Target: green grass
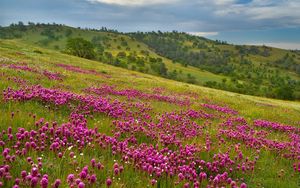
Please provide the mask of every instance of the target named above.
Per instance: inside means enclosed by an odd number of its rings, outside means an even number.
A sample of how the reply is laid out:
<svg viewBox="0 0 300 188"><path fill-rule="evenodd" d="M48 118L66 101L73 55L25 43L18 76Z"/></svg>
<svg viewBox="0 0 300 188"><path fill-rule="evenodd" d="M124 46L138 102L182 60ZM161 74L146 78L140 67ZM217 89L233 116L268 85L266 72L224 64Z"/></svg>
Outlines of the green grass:
<svg viewBox="0 0 300 188"><path fill-rule="evenodd" d="M87 40L91 41L93 37L103 37L109 40L105 43L109 46L105 46L105 51L110 52L115 56L120 52L132 53L136 53L138 56L145 57L145 55L141 54L141 50L149 52L149 57L162 58L166 66L169 71L177 70L177 72L181 72L180 78L184 81L188 73L196 78L196 83L202 85L208 81L212 81L221 82L223 78L230 78L226 76L219 75L190 66L184 68L182 65L173 63L171 60L157 54L150 48L145 44L136 40L135 39L124 34L118 33L103 32L99 32L88 30L83 30L66 26L61 26L54 30L55 35L60 38L57 40L52 40L47 44L43 44L39 42L48 38L40 33L48 26L44 27L36 27L33 29L29 29L22 33L22 37L17 40L23 43L27 43L33 45L37 45L44 48L52 49L60 51L64 50L67 42L68 38L72 38L81 37ZM121 38L128 43L129 51L123 46L121 46ZM73 33L69 36L65 36L65 32L70 29ZM149 62L146 62L146 66L150 66ZM117 46L122 47L118 50Z"/></svg>
<svg viewBox="0 0 300 188"><path fill-rule="evenodd" d="M166 95L194 93L198 95L193 101L192 109L204 109L199 105L209 101L221 105L227 105L236 110L250 122L255 119L265 119L293 125L300 128L300 102L276 100L239 94L183 83L111 66L100 62L88 60L68 55L20 42L20 40L0 40L0 65L21 62L26 62L30 67L58 72L64 75L63 81L52 81L30 72L13 70L0 66L0 91L9 87L18 88L19 86L6 78L13 77L23 78L32 84L39 84L45 87L59 87L77 93L83 93L82 89L103 84L114 85L118 88L133 88L144 91L149 92L154 88L163 88ZM42 156L45 162L42 171L50 176L49 182L53 182L56 178L60 178L63 182L62 188L67 186L65 181L68 174L76 172L76 167L81 168L88 164L91 159L95 158L104 165L104 169L96 172L98 181L94 187L105 187L105 181L108 176L113 177L112 167L115 160L121 161L120 156L114 156L109 149L105 150L98 148L85 147L82 152L74 149L77 159L76 164L66 158L58 159L52 152L39 152L33 151L29 155L35 157ZM300 175L292 170L292 161L283 158L277 154L263 148L253 174L232 174L237 178L244 177L248 187L298 187ZM0 107L0 127L2 131L11 125L14 133L19 126L31 130L34 126L34 120L30 114L36 114L36 120L43 117L45 121L62 123L68 121L69 111L67 107L60 107L56 110L45 108L45 104L36 101L18 102L3 102L1 94ZM124 164L125 172L113 180L113 187L145 187L150 186L151 177L145 173L137 170L130 164ZM227 151L225 146L219 147L216 135L220 121L216 120L204 131L210 135L213 142L212 146L214 149L208 153L204 152L198 154L205 160L211 161L214 153ZM111 135L113 128L112 124L113 118L100 114L88 119L89 128L98 127L99 132ZM112 78L107 78L100 76L70 72L55 65L59 63L72 65L87 69L92 69L100 72L104 71ZM154 101L144 101L150 103L154 113L170 112L176 110L182 110L186 108L167 103ZM17 159L11 172L13 177L18 177L21 170L30 170L30 166L23 158ZM175 187L176 177L172 179L164 177L159 179L159 187ZM213 76L209 73L200 71L199 78L204 80L210 77L217 80L223 77ZM286 139L285 135L275 132L270 132L270 139ZM247 156L254 157L254 150L242 145L242 150ZM186 141L190 143L201 144L205 143L205 137ZM141 134L139 142L151 142ZM194 70L196 75L197 71L189 67L181 68L189 72ZM124 102L127 98L116 96L111 96ZM277 175L282 169L285 173L281 178ZM11 112L15 112L15 118L11 120ZM228 143L233 144L238 142L227 140ZM42 54L35 53L34 50L40 50ZM168 62L169 66L179 66ZM65 156L68 156L70 151L66 150ZM28 35L29 39L36 40L32 36ZM0 161L4 160L1 154ZM179 183L178 187L183 185Z"/></svg>
<svg viewBox="0 0 300 188"><path fill-rule="evenodd" d="M178 42L177 47L186 47L185 56L192 52L198 53L202 51L208 56L216 57L220 55L223 56L225 51L230 53L230 58L226 63L235 67L229 73L223 70L231 69L226 65L215 63L210 58L204 58L202 62L197 62L197 67L187 66L186 67L179 63L165 57L164 55L171 53L170 49L162 53L156 53L158 46L153 49L145 44L149 44L145 40L140 41L131 33L123 33L99 30L81 29L71 27L63 25L41 24L40 25L26 26L26 30L21 31L16 27L5 27L0 30L4 37L11 34L11 37L21 42L33 45L37 45L41 47L58 51L64 51L69 38L81 37L89 41L95 37L99 37L105 52L110 52L116 59L118 52L124 52L128 55L131 53L138 57L143 57L145 61L145 65L141 66L121 58L121 65L126 66L130 69L136 68L137 71L144 72L158 76L160 74L151 69L150 57L155 58L162 58L163 62L166 66L168 76L171 77L173 71L177 72L176 78L172 79L188 83L231 91L259 96L264 96L276 98L283 98L275 92L283 85L281 82L283 80L284 84L291 85L293 92L293 96L289 99L294 99L298 100L300 96L299 85L300 77L295 70L277 67L274 62L282 58L287 54L293 57L296 65L300 64L300 57L299 53L288 50L268 47L269 53L268 57L258 54L264 51L265 46L255 46L260 52L255 55L249 52L241 54L237 48L242 46L228 44L221 44L211 40L200 37L195 37L182 33L165 33L153 39L157 40L162 39ZM50 29L54 36L51 40L46 36L41 34ZM250 66L241 64L241 56L242 57L252 62ZM193 42L205 44L208 48L203 48L193 47ZM189 64L190 58L184 59L184 63ZM126 42L128 46L122 46L122 41ZM254 46L242 45L249 49ZM149 55L142 54L142 51L147 51ZM145 34L145 38L149 37L153 34ZM71 35L66 35L67 31L71 31ZM207 59L209 65L203 65ZM115 63L110 61L106 60L110 63ZM16 34L21 36L14 36Z"/></svg>

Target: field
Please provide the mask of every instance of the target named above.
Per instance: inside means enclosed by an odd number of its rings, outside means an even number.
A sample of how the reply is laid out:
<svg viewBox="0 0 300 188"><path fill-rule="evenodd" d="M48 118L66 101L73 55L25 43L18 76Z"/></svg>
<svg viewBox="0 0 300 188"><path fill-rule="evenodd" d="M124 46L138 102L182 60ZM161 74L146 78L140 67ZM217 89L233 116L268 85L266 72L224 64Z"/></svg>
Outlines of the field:
<svg viewBox="0 0 300 188"><path fill-rule="evenodd" d="M81 28L76 28L59 24L49 24L32 23L25 25L19 22L18 24L11 24L10 26L0 28L0 39L14 39L20 42L37 46L89 59L135 71L183 82L228 91L244 94L258 96L288 100L300 100L300 53L296 50L285 50L266 46L240 45L229 44L224 41L212 40L201 37L194 36L183 32L142 32L124 33L104 28L99 29ZM87 43L92 47L85 52L91 55L86 56L82 56L71 50L77 42L70 46L70 41L78 39Z"/></svg>
<svg viewBox="0 0 300 188"><path fill-rule="evenodd" d="M134 187L271 187L300 187L300 103L244 95L192 85L120 68L98 62L64 54L57 51L38 47L15 40L0 40L0 124L1 128L0 139L0 187Z"/></svg>
<svg viewBox="0 0 300 188"><path fill-rule="evenodd" d="M190 74L194 76L197 84L203 85L206 81L212 81L221 82L225 78L229 79L227 76L219 75L203 70L191 66L183 67L182 65L173 63L172 60L159 55L146 45L125 34L112 32L108 31L96 31L80 29L66 26L56 26L46 25L44 26L28 28L26 31L19 31L14 29L12 33L16 32L15 33L22 35L22 37L16 39L21 42L33 45L37 45L41 47L58 51L63 51L66 46L68 38L83 38L86 40L91 41L95 38L99 39L101 44L105 48L105 52L110 52L115 58L119 52L125 52L127 55L132 54L136 54L133 56L144 58L145 62L145 66L142 68L150 69L148 73L153 74L158 76L156 72L151 72L149 60L147 60L149 57L154 58L162 58L169 72L176 70L179 74L178 79L185 82L187 81L186 75ZM49 36L41 34L49 29L53 34L55 39L49 39ZM150 55L141 54L142 51L148 52ZM122 41L126 43L126 46L122 45ZM12 31L7 31L3 33L10 33ZM128 65L128 68L131 69L131 65ZM66 36L69 31L70 34ZM0 37L1 39L1 32Z"/></svg>

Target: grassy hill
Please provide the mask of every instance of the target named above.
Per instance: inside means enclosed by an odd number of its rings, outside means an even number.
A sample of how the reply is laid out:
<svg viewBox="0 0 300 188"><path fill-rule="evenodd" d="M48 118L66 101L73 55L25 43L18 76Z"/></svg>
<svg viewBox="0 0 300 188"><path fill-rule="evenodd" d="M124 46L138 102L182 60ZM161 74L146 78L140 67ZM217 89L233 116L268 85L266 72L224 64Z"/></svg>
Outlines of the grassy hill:
<svg viewBox="0 0 300 188"><path fill-rule="evenodd" d="M177 32L122 33L104 28L99 30L74 28L62 25L52 24L31 24L27 26L16 24L9 27L0 28L0 37L13 39L47 48L65 52L66 45L69 38L82 38L91 42L94 46L95 55L93 59L109 64L120 67L188 83L245 94L292 100L300 100L300 53L297 51L292 51L263 46L232 45L222 41L213 41L205 38Z"/></svg>
<svg viewBox="0 0 300 188"><path fill-rule="evenodd" d="M124 69L106 64L69 55L14 40L0 40L0 110L1 116L0 153L0 184L4 187L12 187L16 182L22 187L48 187L52 186L61 187L73 186L78 187L188 187L224 186L251 187L297 187L299 183L299 152L300 103L244 95L188 84Z"/></svg>
<svg viewBox="0 0 300 188"><path fill-rule="evenodd" d="M1 38L13 38L31 44L38 45L45 48L52 49L60 51L64 51L69 38L76 38L80 37L90 41L94 41L93 43L96 47L96 53L101 54L98 60L117 66L137 71L156 75L160 75L160 74L152 70L150 64L151 66L150 58L161 58L169 73L171 73L176 70L177 74L176 79L181 81L188 82L188 73L195 77L195 83L202 85L208 81L212 81L221 82L222 78L227 78L226 76L218 75L189 66L188 67L184 67L178 64L173 64L171 60L158 55L145 44L136 40L129 36L112 30L108 30L104 28L100 30L94 30L74 28L61 25L53 25L41 24L43 25L26 26L24 30L19 30L13 27L0 29L0 34ZM119 64L115 62L117 55L121 52L125 52L127 56L132 55L134 58L142 60L139 62L135 62L131 59L129 60L123 57L118 57L120 62ZM111 53L112 58L108 57L105 52ZM100 49L98 49L98 45L100 45Z"/></svg>
<svg viewBox="0 0 300 188"><path fill-rule="evenodd" d="M159 54L183 65L190 65L211 72L215 74L228 76L231 80L225 80L221 83L206 82L206 85L211 87L254 95L259 95L271 97L280 97L275 94L282 85L295 89L291 92L295 92L295 98L298 98L299 90L300 60L300 55L298 51L291 51L264 46L231 45L223 41L214 41L184 33L174 32L159 32L139 33L130 33L129 35L146 44Z"/></svg>

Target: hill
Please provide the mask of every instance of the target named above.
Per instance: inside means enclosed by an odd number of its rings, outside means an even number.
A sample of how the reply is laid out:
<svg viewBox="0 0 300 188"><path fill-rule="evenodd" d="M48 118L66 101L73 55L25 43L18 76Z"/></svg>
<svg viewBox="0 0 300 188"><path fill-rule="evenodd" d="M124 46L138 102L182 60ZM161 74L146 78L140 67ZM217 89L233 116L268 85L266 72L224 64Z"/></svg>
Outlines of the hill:
<svg viewBox="0 0 300 188"><path fill-rule="evenodd" d="M185 66L189 65L204 70L214 73L214 74L227 76L231 80L225 80L221 83L211 82L206 82L206 86L242 93L272 97L273 98L282 98L287 99L298 98L299 90L300 62L300 55L298 51L291 51L264 46L231 45L223 41L214 41L184 33L174 32L151 32L145 33L140 32L129 34L139 41L143 42L160 55L168 58ZM291 92L295 92L295 96L284 96L279 94L282 89Z"/></svg>
<svg viewBox="0 0 300 188"><path fill-rule="evenodd" d="M99 30L92 29L74 28L62 25L52 24L31 24L28 26L21 27L18 25L14 25L7 27L0 28L0 38L9 39L16 39L29 44L38 45L45 48L52 49L63 52L66 48L67 40L70 38L82 38L92 42L95 47L96 56L95 59L108 64L137 71L174 79L185 82L192 82L201 85L208 81L213 81L220 82L227 76L218 75L189 66L185 67L178 64L173 64L172 61L157 54L146 45L123 33L120 33L116 31L103 28ZM168 69L165 71L160 71L158 68L161 62Z"/></svg>
<svg viewBox="0 0 300 188"><path fill-rule="evenodd" d="M84 187L204 187L208 186L247 187L297 187L299 183L299 155L300 103L243 95L184 83L124 69L106 64L69 55L14 40L0 40L0 114L1 133L0 138L0 183L4 188L19 184L20 187L69 187L73 186Z"/></svg>
<svg viewBox="0 0 300 188"><path fill-rule="evenodd" d="M32 23L27 26L20 24L13 24L9 27L0 28L0 34L1 38L17 39L24 42L59 51L66 52L66 45L69 38L82 38L92 43L94 47L95 55L93 59L112 65L179 81L245 94L290 100L300 100L300 55L298 51L292 51L262 46L231 45L223 41L213 41L208 39L174 31L175 32L122 33L104 28L98 30L94 29L83 29L54 24L34 24Z"/></svg>

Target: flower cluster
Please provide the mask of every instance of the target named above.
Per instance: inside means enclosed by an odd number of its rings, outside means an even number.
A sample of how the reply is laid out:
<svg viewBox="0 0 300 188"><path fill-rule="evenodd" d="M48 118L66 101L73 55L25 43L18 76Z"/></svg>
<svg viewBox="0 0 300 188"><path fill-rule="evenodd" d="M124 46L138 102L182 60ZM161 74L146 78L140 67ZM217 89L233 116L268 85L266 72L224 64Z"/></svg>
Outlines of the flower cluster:
<svg viewBox="0 0 300 188"><path fill-rule="evenodd" d="M300 133L300 128L294 127L289 125L285 125L280 123L267 121L268 120L263 120L257 119L259 120L255 120L253 125L257 127L269 128L270 129L286 132L291 132Z"/></svg>
<svg viewBox="0 0 300 188"><path fill-rule="evenodd" d="M203 109L195 109L191 107L191 99L181 99L171 96L163 95L161 89L155 94L147 93L133 89L118 90L113 87L107 86L85 89L89 93L80 94L59 89L50 89L37 85L29 86L24 83L17 89L8 88L3 91L3 97L5 101L34 101L41 103L54 110L62 108L69 112L67 121L60 123L47 121L34 115L30 115L34 120L34 124L26 128L10 126L0 132L0 146L2 150L0 161L0 186L12 185L16 187L74 187L99 187L105 185L109 187L117 183L122 176L130 169L149 178L149 184L159 186L165 179L172 182L176 185L186 187L236 187L247 188L244 178L253 173L260 158L261 150L269 150L292 161L294 170L299 172L300 141L299 130L295 127L257 119L252 126L243 116L237 116L238 112L228 107L224 107L208 104L202 104ZM34 158L34 154L45 153L59 161L66 161L72 166L71 171L66 172L64 178L58 177L49 177L44 171L47 164L42 157ZM136 102L130 99L165 101L173 104L184 105L183 110L172 110L158 113L153 110L150 103ZM98 127L94 127L89 124L90 119L98 115L104 115L111 120L109 133L100 132ZM106 153L105 158L119 158L112 163L105 164L102 157L93 156L86 162L78 158L85 152L93 151L97 153ZM279 130L287 133L289 141L280 141L267 138L271 133L258 127ZM17 160L24 161L26 167L15 177L11 172ZM91 74L98 74L93 71L86 70L76 67L63 65L62 67L72 71ZM123 101L111 99L109 95L125 96L128 100ZM255 149L251 156L247 156L242 147ZM10 116L12 123L16 117L16 113L12 112ZM213 121L219 122L213 127ZM208 132L215 131L215 135Z"/></svg>
<svg viewBox="0 0 300 188"><path fill-rule="evenodd" d="M95 75L102 76L106 78L110 78L111 77L107 75L96 71L95 70L85 69L81 68L77 66L68 65L64 64L56 64L56 66L61 67L69 71L74 72L86 74L90 74Z"/></svg>
<svg viewBox="0 0 300 188"><path fill-rule="evenodd" d="M145 93L141 91L134 89L117 90L113 87L107 85L103 85L102 87L97 88L93 87L85 89L85 91L90 93L94 93L98 95L114 95L125 96L129 99L136 98L147 100L153 100L165 102L172 103L184 106L187 105L187 106L191 104L190 100L186 99L188 98L182 99L180 99L176 97L168 96L157 93L149 94L150 93Z"/></svg>
<svg viewBox="0 0 300 188"><path fill-rule="evenodd" d="M231 109L228 107L224 107L212 104L202 104L202 106L207 108L222 112L227 114L231 114L235 115L239 113L235 110Z"/></svg>
<svg viewBox="0 0 300 188"><path fill-rule="evenodd" d="M46 77L50 80L58 80L62 81L62 75L59 73L55 72L51 72L47 70L41 70L34 68L30 67L25 63L18 63L20 64L15 64L3 65L6 66L11 69L20 70L26 71L38 74Z"/></svg>

